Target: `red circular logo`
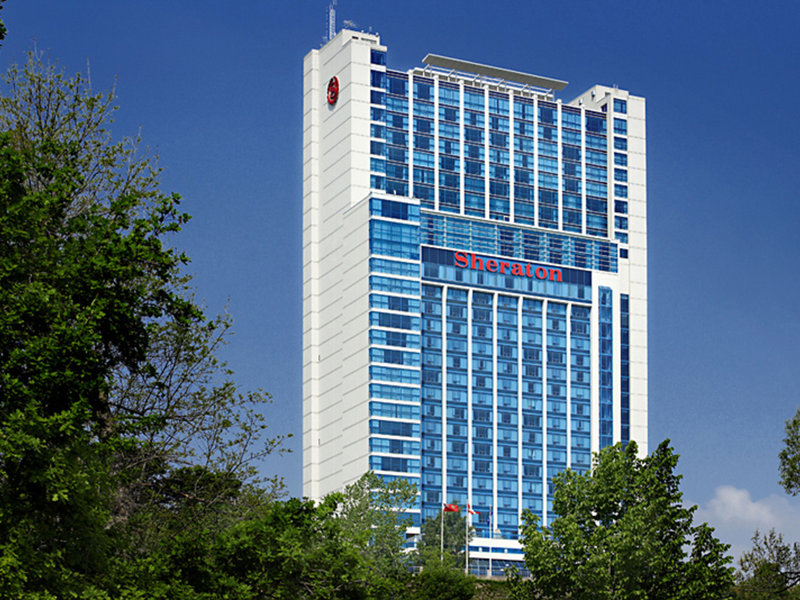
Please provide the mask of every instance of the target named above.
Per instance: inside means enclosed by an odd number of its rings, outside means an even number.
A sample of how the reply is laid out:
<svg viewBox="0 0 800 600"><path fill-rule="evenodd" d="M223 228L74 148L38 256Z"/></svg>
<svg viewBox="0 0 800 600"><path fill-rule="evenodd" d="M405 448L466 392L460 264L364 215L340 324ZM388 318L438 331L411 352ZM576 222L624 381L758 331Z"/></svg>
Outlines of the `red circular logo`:
<svg viewBox="0 0 800 600"><path fill-rule="evenodd" d="M338 77L334 76L328 81L327 92L327 101L329 105L333 105L337 102L339 93L339 82Z"/></svg>

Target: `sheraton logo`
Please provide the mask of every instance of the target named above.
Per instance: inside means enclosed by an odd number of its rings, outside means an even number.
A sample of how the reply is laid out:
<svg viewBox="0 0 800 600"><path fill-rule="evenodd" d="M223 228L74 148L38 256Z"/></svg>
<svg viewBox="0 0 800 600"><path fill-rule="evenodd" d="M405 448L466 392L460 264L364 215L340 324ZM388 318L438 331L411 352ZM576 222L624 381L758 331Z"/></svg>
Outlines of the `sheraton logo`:
<svg viewBox="0 0 800 600"><path fill-rule="evenodd" d="M473 253L455 252L455 266L462 268L468 268L472 270L480 271L484 270L488 272L560 282L562 281L562 272L560 269L537 266L527 263L523 263L491 259L478 256Z"/></svg>

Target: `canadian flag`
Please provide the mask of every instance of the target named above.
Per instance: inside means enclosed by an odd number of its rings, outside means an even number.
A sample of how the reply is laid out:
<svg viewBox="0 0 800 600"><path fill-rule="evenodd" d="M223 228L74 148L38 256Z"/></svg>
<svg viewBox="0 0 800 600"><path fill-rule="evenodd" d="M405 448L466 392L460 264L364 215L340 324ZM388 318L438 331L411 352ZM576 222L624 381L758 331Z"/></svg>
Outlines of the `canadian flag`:
<svg viewBox="0 0 800 600"><path fill-rule="evenodd" d="M459 512L459 508L458 505L454 504L444 504L443 511L446 512Z"/></svg>
<svg viewBox="0 0 800 600"><path fill-rule="evenodd" d="M467 507L468 513L471 515L475 515L480 514L479 511L476 511L472 509L471 505L468 504Z"/></svg>

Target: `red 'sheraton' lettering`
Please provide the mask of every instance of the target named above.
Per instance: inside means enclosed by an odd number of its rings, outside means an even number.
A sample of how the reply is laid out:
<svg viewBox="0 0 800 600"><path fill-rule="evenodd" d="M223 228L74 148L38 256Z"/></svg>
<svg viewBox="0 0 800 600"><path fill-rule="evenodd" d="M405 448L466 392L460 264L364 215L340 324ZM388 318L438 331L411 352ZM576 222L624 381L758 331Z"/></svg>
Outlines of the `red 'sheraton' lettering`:
<svg viewBox="0 0 800 600"><path fill-rule="evenodd" d="M554 268L546 268L542 266L536 266L514 262L499 261L491 259L485 259L480 257L473 253L455 252L454 260L457 267L480 271L484 270L495 273L508 274L525 277L558 282L562 282L562 270Z"/></svg>

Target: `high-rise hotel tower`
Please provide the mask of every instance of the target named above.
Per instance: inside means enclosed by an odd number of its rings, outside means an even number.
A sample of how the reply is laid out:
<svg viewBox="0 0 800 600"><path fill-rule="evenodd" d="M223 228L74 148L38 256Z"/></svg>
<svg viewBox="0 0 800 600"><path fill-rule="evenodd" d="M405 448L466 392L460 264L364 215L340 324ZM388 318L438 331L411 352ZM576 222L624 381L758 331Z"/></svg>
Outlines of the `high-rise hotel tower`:
<svg viewBox="0 0 800 600"><path fill-rule="evenodd" d="M316 499L359 478L366 470L416 483L421 495L413 515L415 527L438 514L444 502L473 506L476 534L469 551L477 567L521 559L517 538L521 511L528 509L552 520L552 476L565 469L589 470L592 453L609 444L634 440L647 452L647 282L645 100L618 88L597 85L569 102L556 97L566 82L431 54L409 72L389 69L386 49L377 35L343 29L320 50L311 50L304 61L303 280L304 494Z"/></svg>

